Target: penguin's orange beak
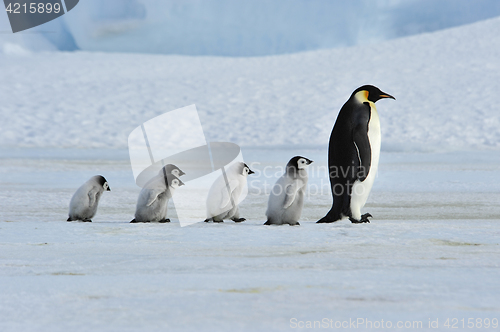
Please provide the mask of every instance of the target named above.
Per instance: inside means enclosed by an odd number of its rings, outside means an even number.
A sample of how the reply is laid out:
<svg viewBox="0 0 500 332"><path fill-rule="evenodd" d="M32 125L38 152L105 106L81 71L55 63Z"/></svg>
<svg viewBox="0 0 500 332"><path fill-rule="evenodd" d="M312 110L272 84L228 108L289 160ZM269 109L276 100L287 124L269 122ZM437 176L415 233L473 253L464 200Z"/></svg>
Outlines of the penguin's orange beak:
<svg viewBox="0 0 500 332"><path fill-rule="evenodd" d="M386 93L382 93L384 94L380 94L379 97L382 98L390 98L395 100L395 97L392 96Z"/></svg>

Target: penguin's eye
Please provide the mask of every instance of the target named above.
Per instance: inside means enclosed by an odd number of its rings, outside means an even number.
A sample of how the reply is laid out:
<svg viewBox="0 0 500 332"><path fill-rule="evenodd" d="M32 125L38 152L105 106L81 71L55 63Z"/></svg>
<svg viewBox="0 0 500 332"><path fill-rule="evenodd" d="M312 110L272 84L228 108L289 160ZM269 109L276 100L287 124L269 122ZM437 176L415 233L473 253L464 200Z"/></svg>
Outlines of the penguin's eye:
<svg viewBox="0 0 500 332"><path fill-rule="evenodd" d="M175 181L174 179L173 184L178 185L178 181L176 179Z"/></svg>

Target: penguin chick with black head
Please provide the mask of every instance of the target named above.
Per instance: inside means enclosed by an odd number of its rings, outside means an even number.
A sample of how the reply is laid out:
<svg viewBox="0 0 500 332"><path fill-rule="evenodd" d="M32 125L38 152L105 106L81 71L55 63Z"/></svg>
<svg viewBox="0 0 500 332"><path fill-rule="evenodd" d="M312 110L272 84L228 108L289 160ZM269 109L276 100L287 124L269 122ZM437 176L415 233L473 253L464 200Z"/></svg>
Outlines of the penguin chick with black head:
<svg viewBox="0 0 500 332"><path fill-rule="evenodd" d="M268 207L266 212L267 222L263 225L280 225L284 224L295 225L300 225L298 221L300 218L302 211L305 191L308 180L307 168L313 161L304 157L299 156L295 156L287 164L285 173L281 176L275 184L270 194L268 202Z"/></svg>
<svg viewBox="0 0 500 332"><path fill-rule="evenodd" d="M373 184L378 167L381 141L380 123L378 113L374 103L383 98L396 98L371 85L364 85L354 91L348 101L344 104L339 113L330 137L328 158L330 182L333 199L332 209L317 223L330 223L348 217L352 223L370 223L368 218L372 216L368 213L361 215L361 209L365 204Z"/></svg>
<svg viewBox="0 0 500 332"><path fill-rule="evenodd" d="M238 204L240 197L247 182L247 176L255 173L244 162L236 162L228 167L225 173L220 176L215 180L210 189L207 198L207 218L205 222L212 221L218 223L223 222L224 219L230 219L236 222L242 222L247 219L240 217Z"/></svg>
<svg viewBox="0 0 500 332"><path fill-rule="evenodd" d="M147 182L145 186L147 186L150 182L159 181L159 178L164 177L168 174L174 175L175 177L179 178L185 174L180 168L173 164L168 164L166 165L160 169L157 175Z"/></svg>
<svg viewBox="0 0 500 332"><path fill-rule="evenodd" d="M72 197L70 202L68 222L79 220L85 222L92 222L92 218L95 216L98 206L99 201L104 190L105 191L110 191L110 188L106 179L102 175L98 175L91 178L80 187L77 190Z"/></svg>
<svg viewBox="0 0 500 332"><path fill-rule="evenodd" d="M184 184L181 180L171 173L164 174L163 169L152 179L144 186L139 195L136 208L135 217L130 223L142 223L157 222L161 223L170 222L170 220L166 218L167 212L168 201L173 195L176 189Z"/></svg>
<svg viewBox="0 0 500 332"><path fill-rule="evenodd" d="M171 174L179 178L180 177L186 174L179 168L175 165L171 164L168 164L162 168L159 173L160 175L163 174Z"/></svg>

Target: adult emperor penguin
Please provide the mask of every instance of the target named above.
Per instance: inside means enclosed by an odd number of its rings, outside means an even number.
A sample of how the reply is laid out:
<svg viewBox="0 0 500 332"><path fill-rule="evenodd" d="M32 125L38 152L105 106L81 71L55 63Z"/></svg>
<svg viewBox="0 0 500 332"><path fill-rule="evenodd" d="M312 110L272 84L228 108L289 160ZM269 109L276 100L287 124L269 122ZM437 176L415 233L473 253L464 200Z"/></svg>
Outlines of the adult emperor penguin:
<svg viewBox="0 0 500 332"><path fill-rule="evenodd" d="M205 222L213 221L214 222L223 222L224 219L230 219L236 222L242 222L247 219L240 217L239 212L238 201L247 182L247 176L254 173L244 162L236 162L228 167L225 173L218 177L212 185L209 191L206 202L207 206L207 218Z"/></svg>
<svg viewBox="0 0 500 332"><path fill-rule="evenodd" d="M328 158L330 182L333 198L333 206L326 216L319 220L318 223L331 223L346 217L353 223L367 223L372 216L368 213L361 215L361 209L365 204L373 184L378 167L381 140L380 123L375 103L379 100L385 98L396 99L372 85L364 85L354 91L348 101L344 104L339 113L330 137Z"/></svg>
<svg viewBox="0 0 500 332"><path fill-rule="evenodd" d="M285 224L294 225L300 225L298 221L301 215L305 191L307 185L308 177L306 169L313 161L304 157L298 156L294 156L288 163L284 174L278 179L273 188L269 197L266 215L268 219L264 225L270 225L274 224L279 225Z"/></svg>
<svg viewBox="0 0 500 332"><path fill-rule="evenodd" d="M70 202L68 223L70 221L80 220L86 222L91 222L96 213L99 201L103 191L110 191L110 188L106 179L102 175L98 175L91 178L80 187L77 189Z"/></svg>
<svg viewBox="0 0 500 332"><path fill-rule="evenodd" d="M162 168L157 176L152 179L144 186L139 195L136 207L135 218L130 223L140 223L157 222L161 223L170 222L170 220L166 218L167 212L168 200L173 197L174 190L185 184L171 173L166 173L166 178Z"/></svg>

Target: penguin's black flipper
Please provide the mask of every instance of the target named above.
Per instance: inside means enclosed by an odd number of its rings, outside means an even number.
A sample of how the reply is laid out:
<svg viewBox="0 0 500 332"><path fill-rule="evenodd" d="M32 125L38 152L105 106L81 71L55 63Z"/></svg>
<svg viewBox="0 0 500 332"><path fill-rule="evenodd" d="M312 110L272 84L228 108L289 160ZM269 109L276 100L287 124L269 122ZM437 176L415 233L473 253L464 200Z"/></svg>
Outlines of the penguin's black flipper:
<svg viewBox="0 0 500 332"><path fill-rule="evenodd" d="M358 124L354 127L353 132L353 140L356 147L357 152L359 161L359 167L356 175L357 179L363 182L366 178L370 170L371 162L371 148L368 136L368 126L369 116L366 120L364 116L360 116L358 120Z"/></svg>

